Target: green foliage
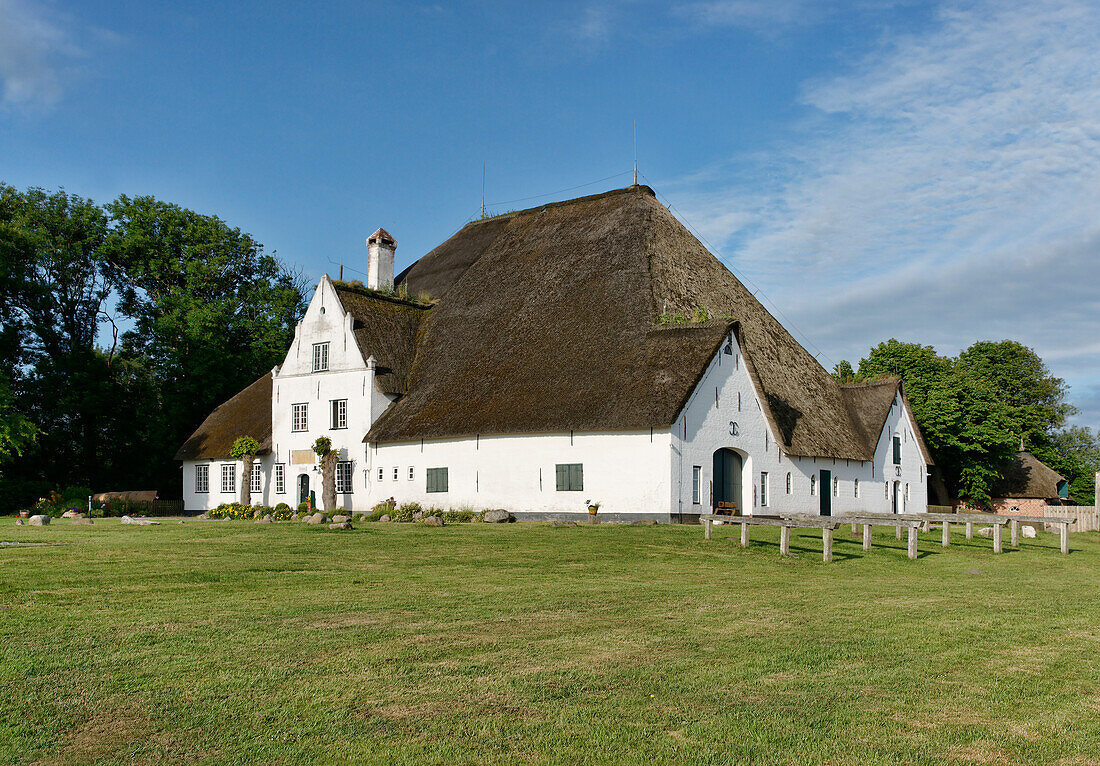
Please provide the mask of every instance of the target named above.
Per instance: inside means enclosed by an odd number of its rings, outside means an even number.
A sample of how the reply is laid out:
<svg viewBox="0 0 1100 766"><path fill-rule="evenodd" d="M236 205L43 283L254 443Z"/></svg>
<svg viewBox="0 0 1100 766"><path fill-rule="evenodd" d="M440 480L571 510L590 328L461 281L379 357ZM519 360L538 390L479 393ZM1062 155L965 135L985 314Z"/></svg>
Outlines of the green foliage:
<svg viewBox="0 0 1100 766"><path fill-rule="evenodd" d="M232 446L230 452L231 457L239 460L247 456L255 456L261 447L260 443L255 439L249 436L237 437Z"/></svg>
<svg viewBox="0 0 1100 766"><path fill-rule="evenodd" d="M395 507L390 511L391 521L398 522L411 522L415 513L424 511L418 502L408 502Z"/></svg>
<svg viewBox="0 0 1100 766"><path fill-rule="evenodd" d="M296 509L297 513L302 514L311 513L312 509L308 501L303 501L297 505Z"/></svg>
<svg viewBox="0 0 1100 766"><path fill-rule="evenodd" d="M846 360L843 360L834 366L832 374L838 383L849 383L855 381L855 372L852 367L851 363Z"/></svg>
<svg viewBox="0 0 1100 766"><path fill-rule="evenodd" d="M220 505L208 512L211 519L222 519L227 518L237 520L248 520L253 518L254 508L235 502Z"/></svg>
<svg viewBox="0 0 1100 766"><path fill-rule="evenodd" d="M475 511L468 509L453 509L442 513L441 518L446 522L450 522L454 523L461 522L472 522L475 517ZM433 511L438 511L438 509L432 509ZM433 515L440 515L438 512Z"/></svg>
<svg viewBox="0 0 1100 766"><path fill-rule="evenodd" d="M317 438L312 446L314 453L319 457L325 457L331 450L331 439L324 436L322 436Z"/></svg>
<svg viewBox="0 0 1100 766"><path fill-rule="evenodd" d="M365 520L370 521L379 521L383 515L391 514L391 520L393 512L396 507L396 501L392 497L374 505L370 513L365 516Z"/></svg>

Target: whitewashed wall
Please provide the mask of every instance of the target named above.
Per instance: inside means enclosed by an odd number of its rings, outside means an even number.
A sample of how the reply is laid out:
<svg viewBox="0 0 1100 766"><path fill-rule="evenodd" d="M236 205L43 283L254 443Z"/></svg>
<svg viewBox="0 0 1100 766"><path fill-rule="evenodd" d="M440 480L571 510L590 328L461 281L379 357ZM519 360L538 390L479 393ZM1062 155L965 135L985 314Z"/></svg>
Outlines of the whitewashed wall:
<svg viewBox="0 0 1100 766"><path fill-rule="evenodd" d="M838 481L837 493L832 497L832 515L858 512L891 512L886 481L898 481L907 512L924 512L927 508L927 471L912 429L910 415L897 396L877 445L873 462L794 457L782 453L765 417L736 340L731 341L733 354L717 353L672 430L672 501L670 512L673 518L711 512L712 454L724 446L740 453L743 463L741 508L750 513L793 512L819 514L821 491L833 492L832 487L820 487L820 470L827 468ZM892 437L896 432L902 436L902 463L899 477L892 462ZM701 466L703 476L699 505L692 502L692 466ZM759 506L761 472L768 472L768 508ZM810 495L810 475L818 476L817 494ZM786 492L786 474L791 473L791 493ZM855 479L859 480L859 497L855 496ZM737 423L737 436L731 434L732 424ZM904 500L906 483L909 488L908 501Z"/></svg>
<svg viewBox="0 0 1100 766"><path fill-rule="evenodd" d="M214 460L183 461L182 472L184 507L187 511L199 511L212 509L221 504L240 501L243 461L225 460ZM280 502L290 503L288 486L288 496L277 496L274 492L274 484L272 480L271 456L263 456L253 462L261 467L261 492L252 494L252 504L274 505ZM196 492L196 472L199 465L209 466L209 492L203 493ZM235 477L234 492L221 492L221 471L223 465L232 466Z"/></svg>

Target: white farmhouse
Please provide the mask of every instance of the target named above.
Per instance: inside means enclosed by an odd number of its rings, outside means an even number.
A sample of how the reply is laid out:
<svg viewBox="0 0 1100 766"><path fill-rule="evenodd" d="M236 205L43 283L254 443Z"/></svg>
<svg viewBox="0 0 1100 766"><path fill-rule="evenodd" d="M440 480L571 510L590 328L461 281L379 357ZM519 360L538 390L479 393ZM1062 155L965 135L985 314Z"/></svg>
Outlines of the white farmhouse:
<svg viewBox="0 0 1100 766"><path fill-rule="evenodd" d="M387 498L445 508L505 508L524 518L584 517L589 503L600 503L601 518L691 521L715 508L749 515L793 511L814 514L921 511L927 508L929 455L897 379L840 386L724 266L690 234L644 185L624 189L472 222L406 270L393 280L395 240L381 228L369 238L367 288L321 279L283 363L214 411L180 450L186 508L193 511L238 499L243 466L227 457L235 437L250 434L263 445L252 476L253 501L269 505L321 499L321 476L310 445L324 434L338 451L337 507L362 511Z"/></svg>

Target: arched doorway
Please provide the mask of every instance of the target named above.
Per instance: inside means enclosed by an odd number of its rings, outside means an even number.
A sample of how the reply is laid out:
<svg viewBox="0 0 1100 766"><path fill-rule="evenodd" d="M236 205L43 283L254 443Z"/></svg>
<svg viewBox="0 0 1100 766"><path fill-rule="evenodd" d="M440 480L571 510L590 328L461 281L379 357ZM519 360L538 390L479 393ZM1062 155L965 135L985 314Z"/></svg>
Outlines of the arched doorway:
<svg viewBox="0 0 1100 766"><path fill-rule="evenodd" d="M298 476L298 503L308 502L310 496L310 484L308 474L303 473Z"/></svg>
<svg viewBox="0 0 1100 766"><path fill-rule="evenodd" d="M725 448L720 448L713 453L712 478L712 504L714 513L742 515L742 479L743 465L741 455L731 449Z"/></svg>
<svg viewBox="0 0 1100 766"><path fill-rule="evenodd" d="M901 484L898 480L893 482L892 503L892 512L895 514L904 513L904 500L901 494Z"/></svg>

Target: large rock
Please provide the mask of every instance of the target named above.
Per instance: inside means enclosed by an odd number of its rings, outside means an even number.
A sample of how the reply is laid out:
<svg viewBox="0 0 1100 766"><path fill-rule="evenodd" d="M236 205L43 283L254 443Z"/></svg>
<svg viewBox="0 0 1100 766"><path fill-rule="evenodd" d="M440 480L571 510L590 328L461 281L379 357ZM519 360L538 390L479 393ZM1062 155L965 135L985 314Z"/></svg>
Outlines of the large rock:
<svg viewBox="0 0 1100 766"><path fill-rule="evenodd" d="M21 518L17 518L14 525L21 526L25 525L25 521Z"/></svg>
<svg viewBox="0 0 1100 766"><path fill-rule="evenodd" d="M515 521L515 517L507 511L502 509L493 509L485 512L483 516L483 521L487 523L507 523Z"/></svg>
<svg viewBox="0 0 1100 766"><path fill-rule="evenodd" d="M351 518L345 515L335 515L331 518L333 523L343 523L351 521Z"/></svg>
<svg viewBox="0 0 1100 766"><path fill-rule="evenodd" d="M577 522L573 521L565 520L556 520L551 522L551 527L574 527L578 526Z"/></svg>
<svg viewBox="0 0 1100 766"><path fill-rule="evenodd" d="M444 521L438 516L429 516L422 519L421 523L427 526L438 527L444 527Z"/></svg>
<svg viewBox="0 0 1100 766"><path fill-rule="evenodd" d="M1037 538L1037 533L1035 527L1030 525L1022 525L1020 530L1022 537L1027 538Z"/></svg>
<svg viewBox="0 0 1100 766"><path fill-rule="evenodd" d="M349 530L353 529L352 524L348 521L337 523L332 523L327 526L331 530Z"/></svg>
<svg viewBox="0 0 1100 766"><path fill-rule="evenodd" d="M135 518L125 514L120 520L122 524L147 526L160 524L160 522L149 519Z"/></svg>
<svg viewBox="0 0 1100 766"><path fill-rule="evenodd" d="M653 519L643 519L639 520L631 521L631 525L638 526L653 526L657 525L657 521Z"/></svg>
<svg viewBox="0 0 1100 766"><path fill-rule="evenodd" d="M391 516L388 514L383 514L379 519L380 522L391 522Z"/></svg>
<svg viewBox="0 0 1100 766"><path fill-rule="evenodd" d="M274 523L274 518L272 514L266 514L260 519L256 520L255 524L256 523Z"/></svg>
<svg viewBox="0 0 1100 766"><path fill-rule="evenodd" d="M299 521L300 518L298 512L293 512L290 518L291 521Z"/></svg>
<svg viewBox="0 0 1100 766"><path fill-rule="evenodd" d="M415 522L421 521L424 517L424 511L415 511L412 515L412 521Z"/></svg>
<svg viewBox="0 0 1100 766"><path fill-rule="evenodd" d="M73 518L81 514L76 511L72 509L65 511L61 516L63 518Z"/></svg>
<svg viewBox="0 0 1100 766"><path fill-rule="evenodd" d="M77 525L92 525L94 520L87 518L82 517L84 516L79 516L72 519L72 524Z"/></svg>
<svg viewBox="0 0 1100 766"><path fill-rule="evenodd" d="M28 522L30 526L45 526L51 524L51 517L43 514L36 514L38 515L33 515L29 518Z"/></svg>
<svg viewBox="0 0 1100 766"><path fill-rule="evenodd" d="M327 517L322 512L318 512L311 515L306 518L306 522L310 524L323 524L328 521Z"/></svg>
<svg viewBox="0 0 1100 766"><path fill-rule="evenodd" d="M209 513L210 512L205 512L195 517L199 520L207 520L210 518Z"/></svg>
<svg viewBox="0 0 1100 766"><path fill-rule="evenodd" d="M994 533L992 527L982 527L977 530L976 534L982 537L992 538Z"/></svg>

